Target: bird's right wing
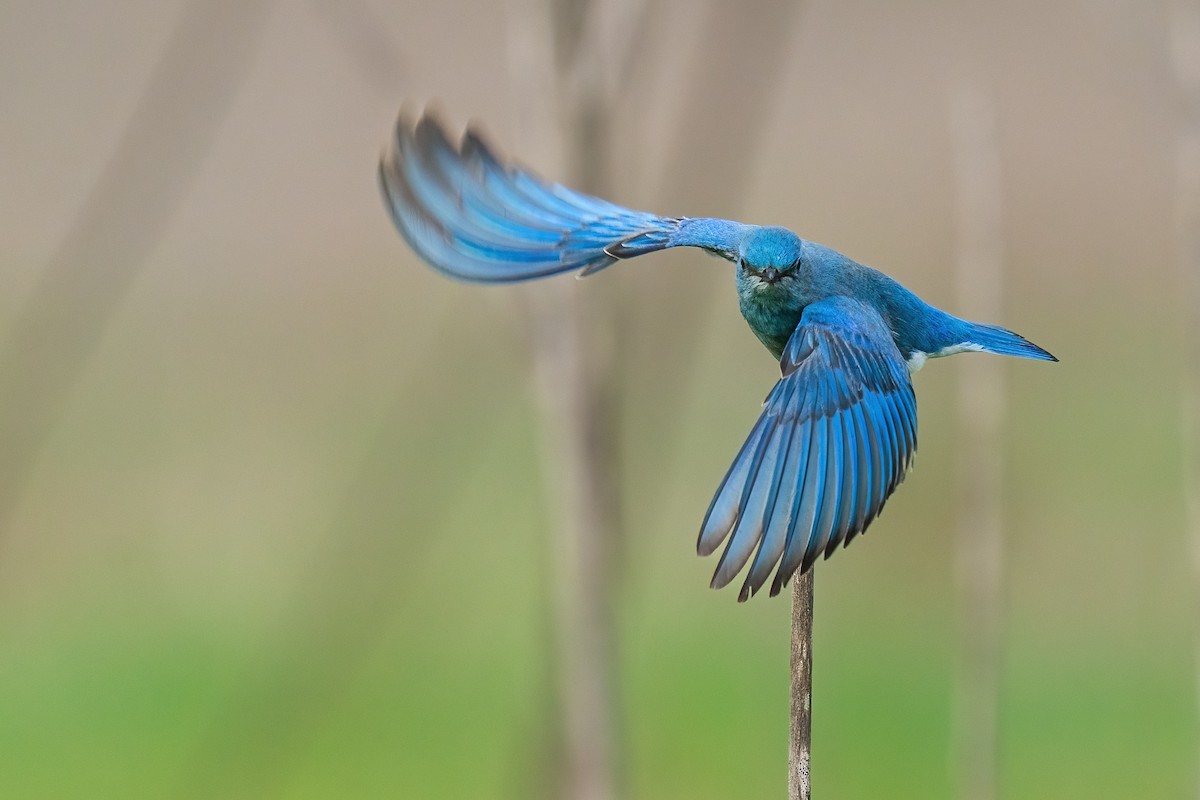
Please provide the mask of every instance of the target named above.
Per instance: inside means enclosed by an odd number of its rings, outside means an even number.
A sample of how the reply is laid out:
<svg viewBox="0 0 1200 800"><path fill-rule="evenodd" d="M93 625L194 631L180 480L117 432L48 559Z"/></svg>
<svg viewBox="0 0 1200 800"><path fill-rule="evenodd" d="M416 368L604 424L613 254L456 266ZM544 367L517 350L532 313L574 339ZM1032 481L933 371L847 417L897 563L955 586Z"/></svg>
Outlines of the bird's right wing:
<svg viewBox="0 0 1200 800"><path fill-rule="evenodd" d="M698 544L700 555L709 555L729 538L713 577L714 589L730 583L756 552L738 599L742 601L758 591L778 564L770 594L776 595L796 571L805 572L822 552L827 557L841 544L847 544L871 523L905 475L916 449L917 418L916 403L907 367L881 315L870 306L848 297L833 297L808 305L781 358L782 377L767 397L762 414L715 495L701 528Z"/></svg>
<svg viewBox="0 0 1200 800"><path fill-rule="evenodd" d="M434 118L426 114L414 125L402 118L397 124L393 140L381 159L379 174L383 194L398 230L418 254L440 271L460 279L483 282L511 282L577 270L587 275L622 259L676 246L697 246L730 258L736 251L738 239L747 226L727 220L672 218L631 210L538 178L525 169L502 163L478 136L469 130L456 149Z"/></svg>

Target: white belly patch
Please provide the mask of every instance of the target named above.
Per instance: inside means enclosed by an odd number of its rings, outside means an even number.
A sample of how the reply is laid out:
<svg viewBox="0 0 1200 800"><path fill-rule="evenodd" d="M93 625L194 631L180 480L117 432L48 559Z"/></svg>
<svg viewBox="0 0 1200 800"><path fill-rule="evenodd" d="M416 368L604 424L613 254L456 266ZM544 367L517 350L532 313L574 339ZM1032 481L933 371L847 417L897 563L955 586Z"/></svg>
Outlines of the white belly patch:
<svg viewBox="0 0 1200 800"><path fill-rule="evenodd" d="M979 352L985 349L979 344L967 342L949 346L932 353L917 351L912 352L905 361L911 374L921 369L929 358L939 358L963 352Z"/></svg>

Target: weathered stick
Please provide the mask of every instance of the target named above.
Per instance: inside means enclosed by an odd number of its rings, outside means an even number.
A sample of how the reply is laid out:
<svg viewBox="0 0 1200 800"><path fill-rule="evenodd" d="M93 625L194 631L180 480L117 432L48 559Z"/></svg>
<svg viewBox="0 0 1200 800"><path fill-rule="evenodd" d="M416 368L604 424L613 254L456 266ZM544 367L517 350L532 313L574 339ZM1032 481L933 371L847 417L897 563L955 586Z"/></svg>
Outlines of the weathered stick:
<svg viewBox="0 0 1200 800"><path fill-rule="evenodd" d="M793 586L791 652L791 686L789 746L788 800L810 800L810 772L813 603L814 596L813 569L795 579Z"/></svg>

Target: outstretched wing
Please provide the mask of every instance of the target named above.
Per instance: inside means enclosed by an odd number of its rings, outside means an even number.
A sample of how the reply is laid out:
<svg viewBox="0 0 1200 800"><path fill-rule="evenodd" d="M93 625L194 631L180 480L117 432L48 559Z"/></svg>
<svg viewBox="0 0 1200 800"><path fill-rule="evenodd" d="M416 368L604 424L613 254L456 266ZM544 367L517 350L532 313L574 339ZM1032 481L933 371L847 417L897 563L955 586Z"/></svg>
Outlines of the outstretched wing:
<svg viewBox="0 0 1200 800"><path fill-rule="evenodd" d="M778 563L770 594L777 594L796 571L806 572L822 552L827 556L865 530L903 479L915 453L917 426L916 404L908 369L882 317L870 305L845 297L832 297L807 306L781 357L782 376L768 396L761 415L715 495L701 528L698 544L700 555L708 555L729 538L712 580L714 589L727 585L754 555L738 600L743 601L759 590Z"/></svg>
<svg viewBox="0 0 1200 800"><path fill-rule="evenodd" d="M456 278L484 282L511 282L576 270L589 274L620 260L675 246L699 246L727 257L736 251L737 237L747 226L726 220L670 218L627 209L540 179L524 169L501 163L479 137L469 130L456 149L435 119L426 114L414 126L402 118L397 124L394 139L382 157L379 172L381 187L397 228L416 252L434 267Z"/></svg>

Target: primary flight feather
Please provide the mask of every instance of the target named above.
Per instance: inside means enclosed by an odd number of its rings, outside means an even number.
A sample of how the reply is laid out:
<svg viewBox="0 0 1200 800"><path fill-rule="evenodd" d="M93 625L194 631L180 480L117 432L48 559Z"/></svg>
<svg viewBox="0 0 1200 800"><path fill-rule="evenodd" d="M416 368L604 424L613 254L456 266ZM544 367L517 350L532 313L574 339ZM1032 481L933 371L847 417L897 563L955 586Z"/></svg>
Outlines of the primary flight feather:
<svg viewBox="0 0 1200 800"><path fill-rule="evenodd" d="M380 184L396 227L422 259L449 276L475 282L514 282L571 271L587 275L622 260L673 247L698 247L733 262L740 310L753 332L780 363L781 377L766 399L762 413L715 494L701 526L697 551L708 556L725 543L711 586L724 587L746 569L738 600L745 600L771 580L770 593L775 596L798 570L802 573L865 530L906 475L917 446L917 408L910 377L927 359L971 350L1053 361L1053 355L1005 328L965 321L933 307L886 275L784 229L709 218L664 217L628 209L539 178L527 170L499 160L479 137L468 130L456 147L433 116L425 115L413 123L401 118L380 163Z"/></svg>

